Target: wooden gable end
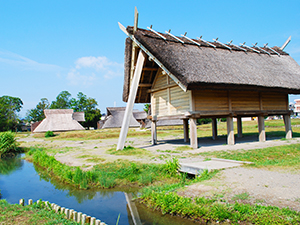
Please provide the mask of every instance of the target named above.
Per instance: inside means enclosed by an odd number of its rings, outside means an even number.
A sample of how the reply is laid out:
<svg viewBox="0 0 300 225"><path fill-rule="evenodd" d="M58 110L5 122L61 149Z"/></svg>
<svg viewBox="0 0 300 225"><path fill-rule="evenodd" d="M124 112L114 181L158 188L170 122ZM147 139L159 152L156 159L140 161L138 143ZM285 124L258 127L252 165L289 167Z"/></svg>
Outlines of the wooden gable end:
<svg viewBox="0 0 300 225"><path fill-rule="evenodd" d="M153 84L152 87L151 101L152 113L153 116L167 116L182 115L186 113L186 112L190 110L190 91L185 92L167 75L163 73L161 69L159 69Z"/></svg>

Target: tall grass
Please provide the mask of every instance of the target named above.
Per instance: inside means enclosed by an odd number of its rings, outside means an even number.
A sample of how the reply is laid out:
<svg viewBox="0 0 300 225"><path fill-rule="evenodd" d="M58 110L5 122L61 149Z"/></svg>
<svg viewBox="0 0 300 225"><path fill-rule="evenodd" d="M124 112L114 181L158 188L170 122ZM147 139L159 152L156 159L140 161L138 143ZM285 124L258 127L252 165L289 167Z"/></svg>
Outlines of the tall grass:
<svg viewBox="0 0 300 225"><path fill-rule="evenodd" d="M99 164L93 167L93 169L89 171L83 171L78 167L73 167L60 163L52 156L48 155L41 149L32 148L27 154L29 155L34 163L44 168L49 173L59 178L63 182L71 184L81 189L85 189L94 187L105 188L110 188L123 185L142 186L151 184L155 182L172 182L177 181L181 178L176 174L170 174L165 164L144 164L126 161L123 160L114 162Z"/></svg>
<svg viewBox="0 0 300 225"><path fill-rule="evenodd" d="M15 133L8 131L9 132L4 132L0 133L0 159L2 155L12 152L14 152L18 151L18 143L16 141L15 137Z"/></svg>

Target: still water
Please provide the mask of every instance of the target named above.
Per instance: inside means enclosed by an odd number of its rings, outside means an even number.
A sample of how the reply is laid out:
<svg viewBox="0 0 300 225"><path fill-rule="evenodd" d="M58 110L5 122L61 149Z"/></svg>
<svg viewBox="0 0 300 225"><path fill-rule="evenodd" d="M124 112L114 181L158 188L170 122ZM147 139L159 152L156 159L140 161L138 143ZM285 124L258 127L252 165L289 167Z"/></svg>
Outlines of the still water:
<svg viewBox="0 0 300 225"><path fill-rule="evenodd" d="M2 198L13 204L18 203L19 199L24 198L26 204L30 198L34 201L40 199L54 203L67 208L95 217L108 224L115 224L120 213L120 218L119 225L125 225L134 224L132 218L125 195L134 191L132 190L119 190L115 189L103 190L77 190L54 179L52 179L41 169L17 156L16 158L0 159L0 187ZM139 218L142 224L148 225L153 224L159 225L168 224L177 225L181 224L185 225L196 224L191 221L184 220L178 217L174 217L167 215L161 215L161 213L153 211L140 204L136 204L137 212Z"/></svg>

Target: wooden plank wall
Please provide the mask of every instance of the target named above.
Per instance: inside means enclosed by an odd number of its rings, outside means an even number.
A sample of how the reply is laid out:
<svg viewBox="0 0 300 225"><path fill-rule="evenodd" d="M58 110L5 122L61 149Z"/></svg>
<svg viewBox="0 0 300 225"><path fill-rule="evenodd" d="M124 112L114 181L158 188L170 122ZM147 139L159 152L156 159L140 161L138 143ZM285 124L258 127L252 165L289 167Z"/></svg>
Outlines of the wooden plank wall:
<svg viewBox="0 0 300 225"><path fill-rule="evenodd" d="M229 106L228 102L227 91L206 90L205 90L196 90L192 92L192 97L194 98L195 104L195 111L224 111L229 110Z"/></svg>
<svg viewBox="0 0 300 225"><path fill-rule="evenodd" d="M232 91L206 90L194 90L192 93L195 103L195 111L256 111L265 110L269 111L278 110L288 110L288 99L287 94L282 93L270 92L265 92L261 93L252 91Z"/></svg>
<svg viewBox="0 0 300 225"><path fill-rule="evenodd" d="M162 72L158 71L157 77L154 82L152 89L160 89L160 90L153 92L151 100L152 114L154 116L181 115L190 110L190 100L189 95L190 95L189 91L185 92L178 86L176 84L173 80L166 75L162 74Z"/></svg>
<svg viewBox="0 0 300 225"><path fill-rule="evenodd" d="M275 93L270 92L268 93L262 93L262 100L263 110L287 110L289 109L288 104L288 99L287 94Z"/></svg>
<svg viewBox="0 0 300 225"><path fill-rule="evenodd" d="M232 106L232 111L259 111L260 109L260 99L259 94L258 92L242 91L230 91L231 102Z"/></svg>

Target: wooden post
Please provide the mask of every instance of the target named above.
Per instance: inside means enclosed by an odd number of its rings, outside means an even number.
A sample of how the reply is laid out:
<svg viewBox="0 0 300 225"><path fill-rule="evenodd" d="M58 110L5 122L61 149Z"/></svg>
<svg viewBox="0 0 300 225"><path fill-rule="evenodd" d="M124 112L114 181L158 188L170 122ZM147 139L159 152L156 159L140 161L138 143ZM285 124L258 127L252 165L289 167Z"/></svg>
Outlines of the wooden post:
<svg viewBox="0 0 300 225"><path fill-rule="evenodd" d="M286 135L286 139L291 139L292 137L292 133L291 122L290 115L283 115L284 122L285 126Z"/></svg>
<svg viewBox="0 0 300 225"><path fill-rule="evenodd" d="M230 117L227 117L227 144L229 145L233 145L235 144L234 133L233 121L233 117L232 116L228 116Z"/></svg>
<svg viewBox="0 0 300 225"><path fill-rule="evenodd" d="M266 141L265 127L264 124L264 116L260 115L258 117L258 121L259 137L259 142L262 142Z"/></svg>
<svg viewBox="0 0 300 225"><path fill-rule="evenodd" d="M188 131L189 128L188 123L188 119L183 119L183 123L184 135L184 142L188 142L189 140L189 129Z"/></svg>
<svg viewBox="0 0 300 225"><path fill-rule="evenodd" d="M237 125L238 137L241 138L243 136L242 131L242 119L239 115L239 117L237 117Z"/></svg>
<svg viewBox="0 0 300 225"><path fill-rule="evenodd" d="M197 132L196 119L192 118L189 119L190 123L190 144L192 148L197 149L198 147Z"/></svg>
<svg viewBox="0 0 300 225"><path fill-rule="evenodd" d="M217 119L216 118L212 118L212 139L215 140L216 140L218 135L217 132Z"/></svg>
<svg viewBox="0 0 300 225"><path fill-rule="evenodd" d="M152 141L152 145L156 145L157 143L157 128L156 124L157 120L155 119L157 119L155 115L152 119L151 126L151 133Z"/></svg>
<svg viewBox="0 0 300 225"><path fill-rule="evenodd" d="M123 150L125 142L129 127L130 119L132 115L133 108L137 92L138 86L142 72L143 64L144 66L145 57L144 53L140 49L136 66L136 70L135 70L132 84L130 90L128 101L125 112L123 120L120 134L117 147L117 150Z"/></svg>

